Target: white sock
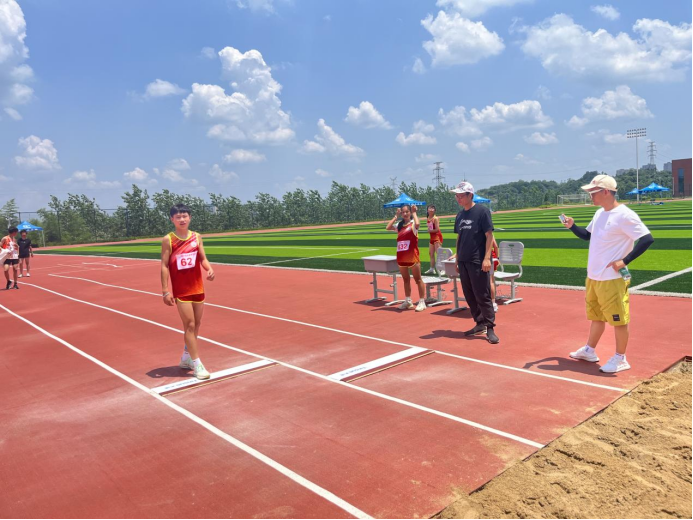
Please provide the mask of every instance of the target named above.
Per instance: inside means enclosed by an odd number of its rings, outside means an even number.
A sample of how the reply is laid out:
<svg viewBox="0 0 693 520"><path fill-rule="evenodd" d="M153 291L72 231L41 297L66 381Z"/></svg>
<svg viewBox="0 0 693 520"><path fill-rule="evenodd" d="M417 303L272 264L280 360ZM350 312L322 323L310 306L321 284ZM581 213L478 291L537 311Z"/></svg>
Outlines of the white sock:
<svg viewBox="0 0 693 520"><path fill-rule="evenodd" d="M623 354L615 353L615 355L619 357L621 360L625 360L625 354Z"/></svg>
<svg viewBox="0 0 693 520"><path fill-rule="evenodd" d="M425 300L422 298L421 297L418 303L425 303Z"/></svg>
<svg viewBox="0 0 693 520"><path fill-rule="evenodd" d="M405 298L405 301L408 302L412 302L412 298L408 296L408 297Z"/></svg>
<svg viewBox="0 0 693 520"><path fill-rule="evenodd" d="M200 363L201 365L201 362L199 358L195 359L193 359L193 363L195 368L197 368Z"/></svg>
<svg viewBox="0 0 693 520"><path fill-rule="evenodd" d="M585 347L586 353L591 354L593 354L595 351L596 350L588 345L585 345Z"/></svg>
<svg viewBox="0 0 693 520"><path fill-rule="evenodd" d="M183 361L184 360L186 360L190 358L191 357L189 353L186 348L182 356Z"/></svg>

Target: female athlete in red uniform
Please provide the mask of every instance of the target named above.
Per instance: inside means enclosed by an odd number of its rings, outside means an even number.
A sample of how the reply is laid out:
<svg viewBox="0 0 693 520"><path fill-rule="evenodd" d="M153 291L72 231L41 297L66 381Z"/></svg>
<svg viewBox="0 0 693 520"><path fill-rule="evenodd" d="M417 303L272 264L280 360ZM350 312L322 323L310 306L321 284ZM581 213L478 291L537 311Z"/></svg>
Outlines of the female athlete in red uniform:
<svg viewBox="0 0 693 520"><path fill-rule="evenodd" d="M425 300L425 288L421 276L421 267L419 258L418 237L418 232L420 225L415 206L404 205L396 210L396 214L385 228L390 231L397 231L397 260L404 283L406 300L398 307L402 309L410 309L414 308L411 297L411 287L409 270L410 268L418 289L420 298L416 308L417 313L426 309ZM395 222L401 214L402 219L395 227Z"/></svg>
<svg viewBox="0 0 693 520"><path fill-rule="evenodd" d="M164 304L171 306L176 305L184 327L185 348L180 363L181 368L192 369L197 379L207 379L211 376L200 360L197 339L204 309L204 288L202 278L201 267L207 271L207 280L214 281L215 274L205 255L201 237L198 233L189 230L190 217L191 210L183 204L177 204L170 209L171 220L175 226L175 231L168 234L162 239L161 270L161 279ZM171 280L171 292L168 287L169 275Z"/></svg>
<svg viewBox="0 0 693 520"><path fill-rule="evenodd" d="M427 225L430 236L429 250L430 266L429 270L424 274L436 274L436 260L437 250L442 247L443 237L439 224L439 218L435 215L436 211L435 205L429 205L427 209L428 216L427 217Z"/></svg>

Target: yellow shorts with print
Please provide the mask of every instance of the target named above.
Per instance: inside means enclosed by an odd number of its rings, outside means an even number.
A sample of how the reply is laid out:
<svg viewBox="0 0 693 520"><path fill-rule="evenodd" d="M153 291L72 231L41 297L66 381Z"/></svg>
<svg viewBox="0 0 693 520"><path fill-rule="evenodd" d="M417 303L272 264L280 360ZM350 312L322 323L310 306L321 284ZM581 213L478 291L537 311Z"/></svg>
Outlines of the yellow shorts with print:
<svg viewBox="0 0 693 520"><path fill-rule="evenodd" d="M621 278L603 281L597 281L587 278L586 283L586 294L585 298L587 319L591 321L598 321L607 322L614 326L628 325L630 319L629 312L629 298L628 287L631 281L626 281Z"/></svg>

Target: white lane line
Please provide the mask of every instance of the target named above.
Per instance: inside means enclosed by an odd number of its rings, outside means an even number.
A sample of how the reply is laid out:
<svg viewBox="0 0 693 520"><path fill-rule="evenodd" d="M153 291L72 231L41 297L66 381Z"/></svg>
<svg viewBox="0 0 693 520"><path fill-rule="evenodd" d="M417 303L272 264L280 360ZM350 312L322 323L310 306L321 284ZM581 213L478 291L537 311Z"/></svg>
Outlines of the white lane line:
<svg viewBox="0 0 693 520"><path fill-rule="evenodd" d="M109 266L114 268L118 268L122 267L115 264L110 264L95 262L82 262L83 265L90 265L105 266Z"/></svg>
<svg viewBox="0 0 693 520"><path fill-rule="evenodd" d="M312 482L267 456L202 419L191 412L152 391L145 386L74 346L0 304L0 308L52 339L60 343L80 355L141 390L147 393L162 403L183 415L229 443L262 462L315 494L328 501L357 518L371 519L372 517L329 491Z"/></svg>
<svg viewBox="0 0 693 520"><path fill-rule="evenodd" d="M256 358L266 360L335 384L339 384L352 389L428 413L442 417L506 438L540 449L544 447L544 445L519 436L459 417L414 403L344 382L337 381L321 374L290 364L225 344L207 337L198 336L198 339L211 343L218 346ZM183 331L145 318L93 303L85 301L33 284L25 284L25 285L83 304L111 312L182 334Z"/></svg>
<svg viewBox="0 0 693 520"><path fill-rule="evenodd" d="M631 288L631 290L637 290L657 284L661 282L681 275L689 272L693 271L693 267L690 267L674 273L668 274L656 279L652 280Z"/></svg>
<svg viewBox="0 0 693 520"><path fill-rule="evenodd" d="M330 375L329 377L339 381L352 380L355 376L404 360L413 356L418 356L426 352L433 353L431 350L418 347L413 347L408 349L355 366Z"/></svg>
<svg viewBox="0 0 693 520"><path fill-rule="evenodd" d="M238 375L258 369L276 365L266 360L258 361L231 368L211 373L209 378L205 380L201 380L196 378L188 378L183 380L153 388L152 391L161 395L193 386L207 383L234 375Z"/></svg>
<svg viewBox="0 0 693 520"><path fill-rule="evenodd" d="M205 305L241 313L287 322L333 332L375 341L390 344L411 348L420 348L419 346L360 334L342 330L295 320L273 316L211 303L205 302ZM533 371L526 369L490 362L468 357L451 354L442 351L434 350L437 353L447 355L468 361L498 368L511 370L534 376L542 377L609 390L623 393L628 391L628 389L598 384L560 376ZM70 279L75 279L104 286L161 297L160 293L155 293L136 289L104 283L89 279L84 278L52 274L48 276Z"/></svg>
<svg viewBox="0 0 693 520"><path fill-rule="evenodd" d="M282 260L256 264L254 265L262 266L266 266L281 263L291 262L310 259L337 256L351 254L366 252L370 252L378 250L377 248L375 249L371 249L355 250L347 252L330 254L299 258L295 258Z"/></svg>

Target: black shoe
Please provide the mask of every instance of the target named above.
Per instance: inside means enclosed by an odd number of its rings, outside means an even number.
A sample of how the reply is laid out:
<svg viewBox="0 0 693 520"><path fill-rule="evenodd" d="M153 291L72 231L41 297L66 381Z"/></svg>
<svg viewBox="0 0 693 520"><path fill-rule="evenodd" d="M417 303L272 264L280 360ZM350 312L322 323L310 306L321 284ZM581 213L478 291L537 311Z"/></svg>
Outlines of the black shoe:
<svg viewBox="0 0 693 520"><path fill-rule="evenodd" d="M19 289L18 285L16 284L14 284L13 289Z"/></svg>
<svg viewBox="0 0 693 520"><path fill-rule="evenodd" d="M483 325L477 324L475 327L469 330L464 332L465 337L466 336L472 336L476 335L485 334L487 333L487 327Z"/></svg>
<svg viewBox="0 0 693 520"><path fill-rule="evenodd" d="M487 341L492 344L498 344L500 340L493 330L493 328L489 328L488 330L487 328Z"/></svg>
<svg viewBox="0 0 693 520"><path fill-rule="evenodd" d="M10 281L8 281L6 286L6 290L9 290L11 288L12 284L12 282Z"/></svg>

